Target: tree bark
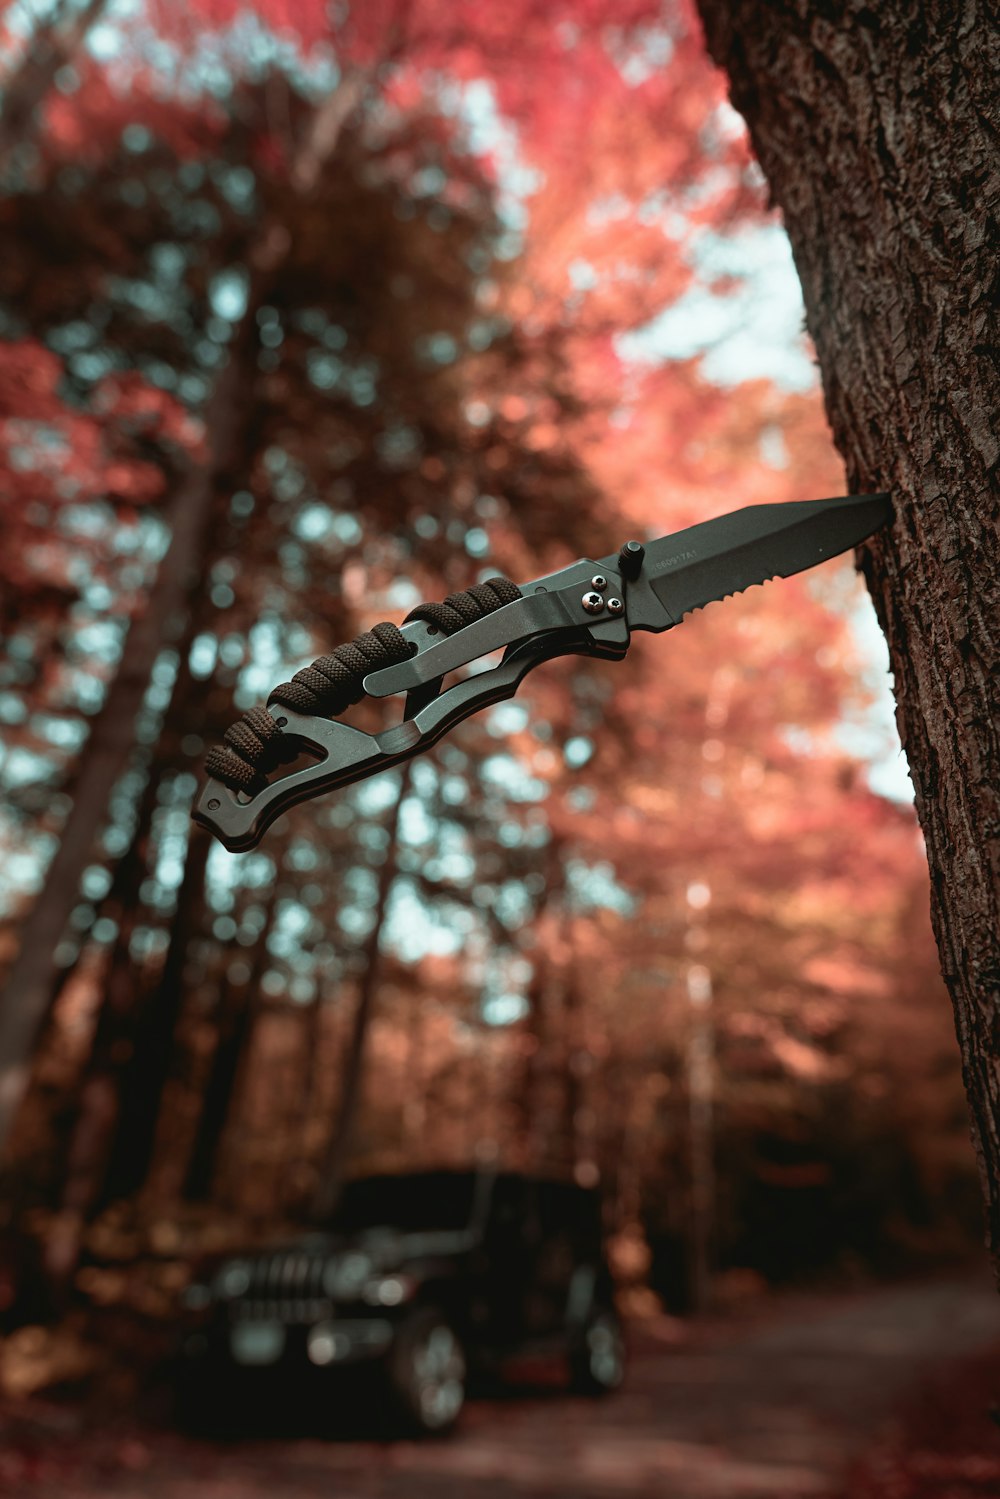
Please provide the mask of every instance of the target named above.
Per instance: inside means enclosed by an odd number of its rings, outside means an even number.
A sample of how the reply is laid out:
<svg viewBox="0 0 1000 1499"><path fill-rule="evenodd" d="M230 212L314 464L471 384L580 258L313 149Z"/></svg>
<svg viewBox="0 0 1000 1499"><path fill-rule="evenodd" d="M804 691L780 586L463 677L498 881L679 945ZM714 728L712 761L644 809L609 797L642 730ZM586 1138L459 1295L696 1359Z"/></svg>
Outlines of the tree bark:
<svg viewBox="0 0 1000 1499"><path fill-rule="evenodd" d="M788 228L823 377L829 419L853 490L890 490L896 507L895 525L864 548L864 571L890 650L901 738L909 760L930 866L932 915L945 979L952 997L985 1199L989 1248L1000 1254L1000 697L1000 561L998 296L1000 169L1000 26L995 9L979 3L873 6L858 0L833 8L792 0L700 0L711 54L729 72L733 102L748 121L755 149Z"/></svg>

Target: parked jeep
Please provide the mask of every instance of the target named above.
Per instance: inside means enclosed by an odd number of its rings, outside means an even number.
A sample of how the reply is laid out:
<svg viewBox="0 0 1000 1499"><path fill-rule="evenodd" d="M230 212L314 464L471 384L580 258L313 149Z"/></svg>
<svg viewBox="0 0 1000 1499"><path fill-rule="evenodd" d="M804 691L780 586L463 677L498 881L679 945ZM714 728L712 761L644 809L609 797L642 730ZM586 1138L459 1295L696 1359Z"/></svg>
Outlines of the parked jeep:
<svg viewBox="0 0 1000 1499"><path fill-rule="evenodd" d="M559 1354L575 1390L597 1395L617 1388L624 1375L624 1344L602 1240L599 1196L588 1188L509 1173L437 1171L357 1179L346 1187L329 1226L282 1244L207 1265L184 1294L180 1383L190 1413L210 1416L210 1406L228 1402L231 1385L271 1370L286 1380L297 1370L315 1380L352 1366L371 1365L404 1423L423 1432L441 1432L453 1426L464 1404L469 1372L500 1374L513 1357Z"/></svg>

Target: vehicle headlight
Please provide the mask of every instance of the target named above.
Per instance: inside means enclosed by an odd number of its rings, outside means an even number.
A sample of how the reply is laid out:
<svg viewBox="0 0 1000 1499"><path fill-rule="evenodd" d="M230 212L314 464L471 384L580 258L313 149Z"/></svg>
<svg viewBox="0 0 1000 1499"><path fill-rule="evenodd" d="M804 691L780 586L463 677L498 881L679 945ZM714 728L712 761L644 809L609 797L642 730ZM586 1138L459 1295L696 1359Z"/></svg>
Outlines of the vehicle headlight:
<svg viewBox="0 0 1000 1499"><path fill-rule="evenodd" d="M319 1323L311 1328L307 1337L307 1354L312 1363L319 1366L325 1366L345 1356L350 1350L350 1340L344 1333L336 1330L332 1323Z"/></svg>
<svg viewBox="0 0 1000 1499"><path fill-rule="evenodd" d="M370 1282L365 1288L364 1299L368 1304L386 1307L394 1307L410 1299L415 1293L418 1283L413 1277L401 1274L385 1276Z"/></svg>
<svg viewBox="0 0 1000 1499"><path fill-rule="evenodd" d="M360 1296L373 1268L372 1263L368 1256L359 1252L350 1252L331 1259L326 1266L323 1273L323 1286L326 1293L333 1299L353 1300Z"/></svg>
<svg viewBox="0 0 1000 1499"><path fill-rule="evenodd" d="M236 1298L244 1294L249 1289L251 1282L251 1267L246 1261L234 1260L225 1265L220 1271L217 1284L222 1295L228 1298Z"/></svg>

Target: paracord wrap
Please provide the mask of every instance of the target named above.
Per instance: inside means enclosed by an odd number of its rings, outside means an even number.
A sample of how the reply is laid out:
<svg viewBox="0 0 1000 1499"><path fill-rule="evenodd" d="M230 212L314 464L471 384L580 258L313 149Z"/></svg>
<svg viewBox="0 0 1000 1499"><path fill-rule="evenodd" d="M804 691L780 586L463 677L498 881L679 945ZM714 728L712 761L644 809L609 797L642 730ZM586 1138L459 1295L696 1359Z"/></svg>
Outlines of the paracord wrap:
<svg viewBox="0 0 1000 1499"><path fill-rule="evenodd" d="M371 672L408 659L416 649L393 623L383 622L295 673L291 681L275 687L269 698L301 713L335 717L364 696L363 678ZM258 707L249 711L225 732L223 745L212 747L205 760L206 775L234 789L251 793L260 788L265 777L285 756L287 745L281 726L266 708ZM404 622L420 619L449 635L521 597L521 590L506 577L495 577L462 592L449 595L442 603L423 603L411 611Z"/></svg>

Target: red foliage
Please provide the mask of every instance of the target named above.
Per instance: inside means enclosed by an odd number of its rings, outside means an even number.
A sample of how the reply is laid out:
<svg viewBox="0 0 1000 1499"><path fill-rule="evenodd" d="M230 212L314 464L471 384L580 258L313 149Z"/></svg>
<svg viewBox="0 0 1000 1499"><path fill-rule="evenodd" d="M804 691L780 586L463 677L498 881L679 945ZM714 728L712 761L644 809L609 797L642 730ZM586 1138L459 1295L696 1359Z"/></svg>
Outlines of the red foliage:
<svg viewBox="0 0 1000 1499"><path fill-rule="evenodd" d="M165 450L197 460L203 440L200 425L173 396L148 384L134 371L101 381L88 408L74 407L63 398L63 361L34 338L0 345L0 462L9 474L0 503L0 521L6 541L0 557L0 579L25 599L35 589L72 591L71 574L78 541L61 540L58 517L61 508L102 502L114 507L121 517L162 498L167 481L163 467L149 454Z"/></svg>

